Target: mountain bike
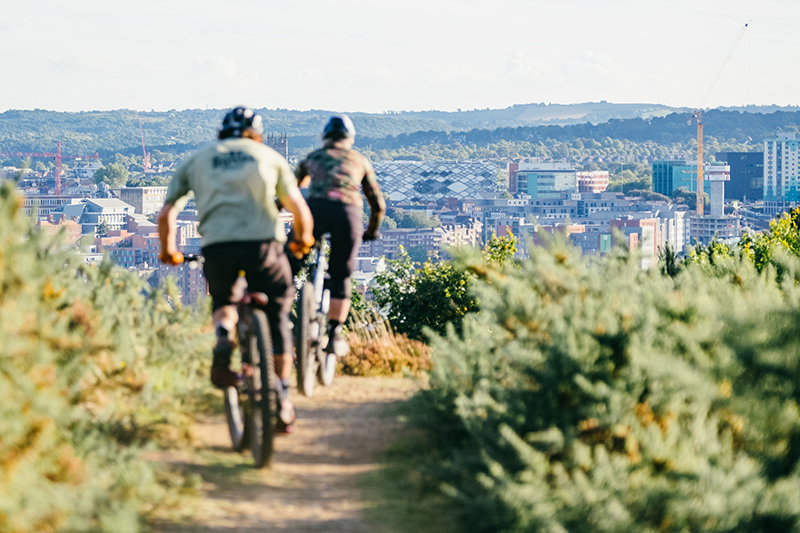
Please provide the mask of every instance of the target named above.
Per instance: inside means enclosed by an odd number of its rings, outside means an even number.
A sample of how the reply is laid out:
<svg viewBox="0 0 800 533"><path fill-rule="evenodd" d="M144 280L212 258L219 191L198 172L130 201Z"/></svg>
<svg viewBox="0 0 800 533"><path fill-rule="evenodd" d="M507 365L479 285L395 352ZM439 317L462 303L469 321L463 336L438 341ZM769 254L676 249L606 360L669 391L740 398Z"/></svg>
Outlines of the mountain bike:
<svg viewBox="0 0 800 533"><path fill-rule="evenodd" d="M326 236L324 234L313 246L308 262L308 276L300 291L297 306L297 322L295 328L296 365L298 389L307 397L312 397L317 379L321 385L327 386L332 383L337 363L337 355L326 352L327 338L326 332L327 318L330 300L330 291L324 287L327 268L327 260L325 253Z"/></svg>
<svg viewBox="0 0 800 533"><path fill-rule="evenodd" d="M270 326L263 308L269 300L265 294L257 292L244 292L236 302L239 318L236 328L236 332L242 366L242 385L238 387L229 387L223 391L227 423L234 451L244 451L249 445L256 468L263 468L270 464L274 451L274 440L280 405L280 399L277 377L275 371ZM186 255L183 260L189 263L189 268L197 268L204 262L201 255Z"/></svg>

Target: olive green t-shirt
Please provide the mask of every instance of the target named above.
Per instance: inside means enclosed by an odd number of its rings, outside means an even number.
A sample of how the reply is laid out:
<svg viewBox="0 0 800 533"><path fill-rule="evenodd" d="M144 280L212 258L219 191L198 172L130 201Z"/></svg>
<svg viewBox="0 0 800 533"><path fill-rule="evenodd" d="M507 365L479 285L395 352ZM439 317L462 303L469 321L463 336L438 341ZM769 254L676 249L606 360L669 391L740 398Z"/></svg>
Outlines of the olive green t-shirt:
<svg viewBox="0 0 800 533"><path fill-rule="evenodd" d="M204 246L221 242L275 240L285 243L286 237L279 219L279 209L274 199L284 199L292 188L297 188L296 180L286 160L275 151L259 142L245 138L233 138L215 142L199 150L179 167L168 188L166 202L182 209L188 200L187 194L193 190L199 218L199 232L202 236Z"/></svg>

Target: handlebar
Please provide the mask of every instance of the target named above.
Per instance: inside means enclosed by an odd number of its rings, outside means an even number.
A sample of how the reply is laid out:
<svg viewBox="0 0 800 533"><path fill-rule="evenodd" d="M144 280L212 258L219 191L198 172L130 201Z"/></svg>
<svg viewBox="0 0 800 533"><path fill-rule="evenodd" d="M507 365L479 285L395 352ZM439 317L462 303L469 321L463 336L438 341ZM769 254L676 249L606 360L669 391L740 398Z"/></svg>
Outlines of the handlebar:
<svg viewBox="0 0 800 533"><path fill-rule="evenodd" d="M188 267L193 270L194 270L200 267L204 264L205 259L202 255L198 254L187 254L183 256L183 258L185 263L188 263Z"/></svg>
<svg viewBox="0 0 800 533"><path fill-rule="evenodd" d="M189 263L189 268L196 269L204 263L204 257L199 254L187 254L185 255L180 252L174 252L171 257L167 257L161 256L160 258L163 263L174 266L178 266L184 263Z"/></svg>
<svg viewBox="0 0 800 533"><path fill-rule="evenodd" d="M294 254L297 259L302 259L310 253L312 248L315 243L308 244L295 241L291 241L289 244L290 251Z"/></svg>

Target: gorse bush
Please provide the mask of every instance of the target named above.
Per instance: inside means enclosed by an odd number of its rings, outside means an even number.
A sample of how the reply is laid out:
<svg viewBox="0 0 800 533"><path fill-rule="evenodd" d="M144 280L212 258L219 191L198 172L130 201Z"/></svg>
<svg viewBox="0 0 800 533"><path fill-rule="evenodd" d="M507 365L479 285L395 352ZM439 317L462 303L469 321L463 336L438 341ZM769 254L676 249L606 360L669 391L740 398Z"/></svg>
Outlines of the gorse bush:
<svg viewBox="0 0 800 533"><path fill-rule="evenodd" d="M139 446L155 440L180 438L187 428L189 400L205 387L208 335L200 330L206 319L179 305L174 290L148 291L136 276L114 267L107 261L98 266L84 266L78 257L65 249L59 237L49 237L32 230L30 220L23 216L10 183L0 186L0 532L85 531L132 532L140 529L142 517L169 499L171 476L159 474L140 457Z"/></svg>
<svg viewBox="0 0 800 533"><path fill-rule="evenodd" d="M480 303L480 311L464 317L461 334L452 327L443 335L432 335L433 361L429 389L420 392L412 404L412 421L430 437L432 451L426 469L429 478L460 504L469 531L495 532L790 531L800 527L800 365L800 287L800 263L787 253L775 252L772 256L784 272L779 281L774 265L759 272L745 255L718 255L713 263L686 263L673 277L639 269L636 261L621 251L588 267L575 249L557 242L548 250L533 247L530 260L508 268L489 263L475 251L463 250L456 254L457 269L475 275L471 293Z"/></svg>

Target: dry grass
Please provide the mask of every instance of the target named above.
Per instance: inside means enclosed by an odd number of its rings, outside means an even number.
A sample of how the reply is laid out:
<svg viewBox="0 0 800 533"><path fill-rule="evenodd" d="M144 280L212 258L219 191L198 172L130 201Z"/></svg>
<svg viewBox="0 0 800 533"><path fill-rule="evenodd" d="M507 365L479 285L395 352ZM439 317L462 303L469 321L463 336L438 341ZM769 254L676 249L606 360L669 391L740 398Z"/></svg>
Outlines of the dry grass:
<svg viewBox="0 0 800 533"><path fill-rule="evenodd" d="M417 375L431 367L430 348L425 344L394 332L387 319L372 311L352 317L351 330L347 338L350 345L350 353L340 361L340 371L344 374L356 376L397 376L407 372Z"/></svg>

